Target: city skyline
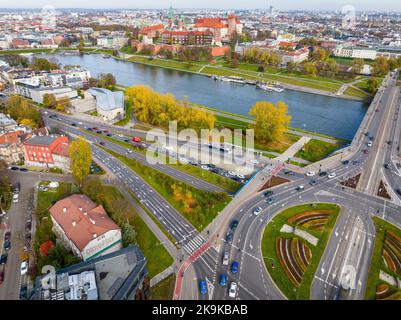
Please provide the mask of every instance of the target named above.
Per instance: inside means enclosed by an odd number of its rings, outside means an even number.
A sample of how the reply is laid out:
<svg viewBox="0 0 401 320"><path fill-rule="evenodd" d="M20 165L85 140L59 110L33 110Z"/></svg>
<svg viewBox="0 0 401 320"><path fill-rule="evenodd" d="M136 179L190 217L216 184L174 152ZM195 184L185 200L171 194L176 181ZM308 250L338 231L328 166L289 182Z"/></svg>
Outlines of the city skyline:
<svg viewBox="0 0 401 320"><path fill-rule="evenodd" d="M214 9L229 10L252 9L266 9L272 6L278 10L303 10L320 11L341 10L342 7L350 5L355 7L356 11L401 11L396 2L391 0L385 0L378 3L374 1L355 0L351 1L343 0L329 4L322 9L318 9L320 2L316 0L305 0L301 2L289 0L280 1L276 0L271 1L261 0L254 0L250 5L247 1L241 0L232 1L222 0L217 1L207 0L190 6L186 0L170 0L172 1L159 0L153 1L151 6L146 2L138 1L118 0L114 1L112 6L109 2L88 0L83 3L77 0L73 0L67 1L63 0L59 0L51 2L44 0L39 0L34 2L27 0L19 0L15 2L4 4L0 3L0 9L14 9L25 8L29 9L40 8L46 6L52 6L56 8L80 8L84 9L88 8L99 9L161 9L170 7L188 9Z"/></svg>

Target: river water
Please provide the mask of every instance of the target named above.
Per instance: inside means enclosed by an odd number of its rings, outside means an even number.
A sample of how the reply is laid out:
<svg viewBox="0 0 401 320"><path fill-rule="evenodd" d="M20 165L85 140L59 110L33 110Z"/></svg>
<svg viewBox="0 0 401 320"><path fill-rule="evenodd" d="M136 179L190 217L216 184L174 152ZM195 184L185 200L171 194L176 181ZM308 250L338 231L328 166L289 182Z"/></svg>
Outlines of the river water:
<svg viewBox="0 0 401 320"><path fill-rule="evenodd" d="M254 86L229 83L221 81L216 81L204 76L122 61L111 58L105 59L99 54L87 54L82 56L54 54L50 56L55 58L63 65L78 65L91 71L92 76L96 77L101 73L111 73L116 77L117 83L126 86L145 84L162 93L172 92L177 98L182 99L187 96L191 102L243 115L247 115L252 105L257 101L263 100L272 102L283 101L289 106L289 112L292 117L291 126L340 138L351 140L356 132L367 110L366 104L356 101L347 100L288 90L281 93L269 92L258 89Z"/></svg>

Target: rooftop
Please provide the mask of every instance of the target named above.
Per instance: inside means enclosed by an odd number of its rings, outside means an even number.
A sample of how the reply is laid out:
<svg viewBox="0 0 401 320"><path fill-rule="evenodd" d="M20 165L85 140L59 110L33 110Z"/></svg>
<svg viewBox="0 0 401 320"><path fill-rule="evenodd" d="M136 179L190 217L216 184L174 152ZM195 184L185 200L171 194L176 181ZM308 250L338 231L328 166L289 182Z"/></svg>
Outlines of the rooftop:
<svg viewBox="0 0 401 320"><path fill-rule="evenodd" d="M105 111L109 111L114 110L120 108L124 108L124 96L123 92L119 91L113 92L107 89L101 88L91 88L86 91L96 98L96 103L98 107Z"/></svg>

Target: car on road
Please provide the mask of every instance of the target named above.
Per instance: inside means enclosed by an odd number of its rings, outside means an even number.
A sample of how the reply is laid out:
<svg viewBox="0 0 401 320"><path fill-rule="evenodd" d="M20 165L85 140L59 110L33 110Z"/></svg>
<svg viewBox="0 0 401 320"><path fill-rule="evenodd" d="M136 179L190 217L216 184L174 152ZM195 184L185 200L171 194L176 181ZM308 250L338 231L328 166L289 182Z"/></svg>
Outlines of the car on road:
<svg viewBox="0 0 401 320"><path fill-rule="evenodd" d="M13 195L13 203L18 203L19 199L19 195L20 194L16 193Z"/></svg>
<svg viewBox="0 0 401 320"><path fill-rule="evenodd" d="M352 163L354 166L359 165L360 162L358 160L354 160Z"/></svg>
<svg viewBox="0 0 401 320"><path fill-rule="evenodd" d="M126 149L127 153L132 153L134 152L130 149Z"/></svg>
<svg viewBox="0 0 401 320"><path fill-rule="evenodd" d="M270 204L274 203L275 199L274 201L274 198L270 197L271 198L266 199L266 203Z"/></svg>
<svg viewBox="0 0 401 320"><path fill-rule="evenodd" d="M5 250L10 250L11 246L11 242L9 240L5 240L4 243L4 245L3 246Z"/></svg>
<svg viewBox="0 0 401 320"><path fill-rule="evenodd" d="M385 165L384 163L384 168L387 169L391 169L391 164L387 163Z"/></svg>
<svg viewBox="0 0 401 320"><path fill-rule="evenodd" d="M21 286L19 296L19 300L27 300L28 298L28 289L26 284L25 284Z"/></svg>
<svg viewBox="0 0 401 320"><path fill-rule="evenodd" d="M103 146L106 144L103 142L99 142L100 145Z"/></svg>
<svg viewBox="0 0 401 320"><path fill-rule="evenodd" d="M106 134L106 136L111 137L112 135L113 134L110 133Z"/></svg>
<svg viewBox="0 0 401 320"><path fill-rule="evenodd" d="M9 231L7 231L4 236L4 240L7 241L11 239L11 232Z"/></svg>
<svg viewBox="0 0 401 320"><path fill-rule="evenodd" d="M237 261L233 261L231 265L231 272L234 274L238 272L239 265Z"/></svg>
<svg viewBox="0 0 401 320"><path fill-rule="evenodd" d="M44 192L48 191L48 187L44 185L40 185L39 188L39 190Z"/></svg>
<svg viewBox="0 0 401 320"><path fill-rule="evenodd" d="M364 149L363 152L364 154L368 154L369 152L369 150L368 149Z"/></svg>
<svg viewBox="0 0 401 320"><path fill-rule="evenodd" d="M92 130L98 131L100 129L97 127L93 127Z"/></svg>
<svg viewBox="0 0 401 320"><path fill-rule="evenodd" d="M315 186L317 184L317 180L312 180L308 183L312 186Z"/></svg>
<svg viewBox="0 0 401 320"><path fill-rule="evenodd" d="M266 193L265 191L263 195L266 197L270 197L269 196L273 195L274 192L272 191L266 191Z"/></svg>
<svg viewBox="0 0 401 320"><path fill-rule="evenodd" d="M4 280L4 274L5 276L4 267L0 272L0 284L2 284Z"/></svg>
<svg viewBox="0 0 401 320"><path fill-rule="evenodd" d="M0 264L3 265L7 263L7 259L8 257L7 253L5 253L1 255L0 260Z"/></svg>
<svg viewBox="0 0 401 320"><path fill-rule="evenodd" d="M348 160L343 160L342 163L344 165L348 165L350 161Z"/></svg>
<svg viewBox="0 0 401 320"><path fill-rule="evenodd" d="M223 259L222 265L223 263L223 265L227 265L228 267L229 261L229 252L225 251L227 252L224 252Z"/></svg>
<svg viewBox="0 0 401 320"><path fill-rule="evenodd" d="M98 134L102 134L102 132L103 131L99 130L95 132Z"/></svg>
<svg viewBox="0 0 401 320"><path fill-rule="evenodd" d="M20 270L21 274L22 275L26 274L28 270L28 262L24 261L21 264Z"/></svg>
<svg viewBox="0 0 401 320"><path fill-rule="evenodd" d="M321 171L319 174L320 177L326 176L327 174L327 172L325 171Z"/></svg>
<svg viewBox="0 0 401 320"><path fill-rule="evenodd" d="M237 228L239 223L238 220L233 220L231 223L230 227L232 231L235 231Z"/></svg>
<svg viewBox="0 0 401 320"><path fill-rule="evenodd" d="M328 174L328 178L331 179L335 177L336 177L336 173L333 172L333 173Z"/></svg>
<svg viewBox="0 0 401 320"><path fill-rule="evenodd" d="M372 141L369 141L367 144L368 147L371 147L372 145Z"/></svg>
<svg viewBox="0 0 401 320"><path fill-rule="evenodd" d="M398 189L397 187L396 191L401 197L401 190L399 187Z"/></svg>
<svg viewBox="0 0 401 320"><path fill-rule="evenodd" d="M300 185L296 188L296 192L297 190L299 192L304 190L305 189L304 185Z"/></svg>
<svg viewBox="0 0 401 320"><path fill-rule="evenodd" d="M231 241L232 243L233 237L232 233L228 232L226 235L226 242L230 243Z"/></svg>
<svg viewBox="0 0 401 320"><path fill-rule="evenodd" d="M284 174L287 175L293 176L294 174L294 172L290 171L285 171Z"/></svg>
<svg viewBox="0 0 401 320"><path fill-rule="evenodd" d="M19 168L14 166L10 167L10 169L14 171L19 170Z"/></svg>
<svg viewBox="0 0 401 320"><path fill-rule="evenodd" d="M257 216L262 212L262 208L260 207L258 207L254 209L253 213L256 217Z"/></svg>
<svg viewBox="0 0 401 320"><path fill-rule="evenodd" d="M205 280L201 279L199 282L199 286L200 294L202 295L206 295L207 293L207 285Z"/></svg>
<svg viewBox="0 0 401 320"><path fill-rule="evenodd" d="M228 282L228 276L225 274L221 274L219 278L219 284L222 286L226 286Z"/></svg>
<svg viewBox="0 0 401 320"><path fill-rule="evenodd" d="M104 131L102 132L106 134L110 132L107 130L103 130Z"/></svg>
<svg viewBox="0 0 401 320"><path fill-rule="evenodd" d="M75 123L71 123L71 126L75 126L74 127L78 125Z"/></svg>
<svg viewBox="0 0 401 320"><path fill-rule="evenodd" d="M26 172L29 170L26 168L22 168L24 167L20 168L20 171L22 172Z"/></svg>
<svg viewBox="0 0 401 320"><path fill-rule="evenodd" d="M133 140L131 141L138 143L139 143L143 140L139 137L135 137L131 139Z"/></svg>
<svg viewBox="0 0 401 320"><path fill-rule="evenodd" d="M306 174L306 176L310 177L315 176L316 173L312 171L307 171Z"/></svg>
<svg viewBox="0 0 401 320"><path fill-rule="evenodd" d="M235 298L237 293L237 284L235 282L231 282L229 292L229 297L231 298Z"/></svg>

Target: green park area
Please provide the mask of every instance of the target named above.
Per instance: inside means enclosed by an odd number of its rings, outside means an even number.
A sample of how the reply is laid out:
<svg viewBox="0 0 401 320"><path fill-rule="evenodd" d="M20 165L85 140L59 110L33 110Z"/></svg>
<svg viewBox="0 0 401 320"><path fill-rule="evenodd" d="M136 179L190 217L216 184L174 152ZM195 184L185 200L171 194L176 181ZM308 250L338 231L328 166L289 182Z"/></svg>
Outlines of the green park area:
<svg viewBox="0 0 401 320"><path fill-rule="evenodd" d="M383 300L401 300L401 290L396 283L401 281L401 230L392 224L377 217L373 217L376 233L371 262L365 292L365 299L372 300L378 299ZM381 271L386 274L385 278L380 276Z"/></svg>
<svg viewBox="0 0 401 320"><path fill-rule="evenodd" d="M310 288L317 268L337 218L340 211L340 207L334 204L324 203L312 203L310 204L300 205L288 208L276 215L266 227L262 239L262 251L265 265L270 275L275 283L284 295L289 299L310 299Z"/></svg>
<svg viewBox="0 0 401 320"><path fill-rule="evenodd" d="M170 275L170 276L160 282L154 286L150 288L150 296L151 300L172 300L175 286L175 282L176 278L175 275Z"/></svg>
<svg viewBox="0 0 401 320"><path fill-rule="evenodd" d="M304 145L302 149L298 151L295 155L295 157L303 159L312 162L318 161L322 159L336 150L340 147L339 145L320 140L315 139L311 139L309 142Z"/></svg>

